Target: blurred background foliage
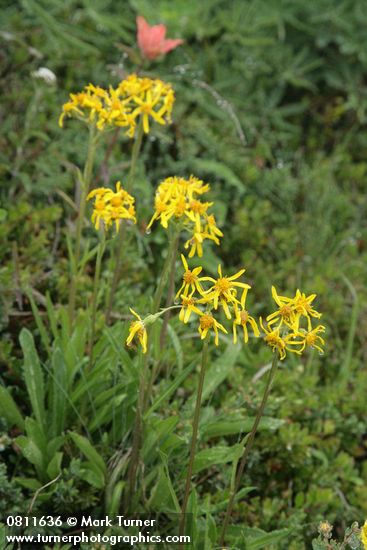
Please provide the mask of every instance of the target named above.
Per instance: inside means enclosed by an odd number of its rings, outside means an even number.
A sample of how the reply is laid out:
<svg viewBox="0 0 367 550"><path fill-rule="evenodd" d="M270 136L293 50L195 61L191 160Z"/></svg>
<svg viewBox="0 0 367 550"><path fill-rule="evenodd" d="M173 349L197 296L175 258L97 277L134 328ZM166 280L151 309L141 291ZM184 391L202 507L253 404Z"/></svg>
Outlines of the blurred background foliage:
<svg viewBox="0 0 367 550"><path fill-rule="evenodd" d="M283 422L261 432L244 480L253 490L237 504L235 519L255 529L290 529L287 541L275 543L274 548L306 549L320 519L327 517L341 532L347 524L367 516L366 362L367 352L366 280L367 86L367 3L363 0L231 0L158 0L110 0L27 0L2 3L1 52L0 194L1 381L11 388L24 415L30 414L21 373L23 359L18 342L20 329L29 328L40 343L40 324L35 325L32 312L37 307L45 319L48 296L54 304L65 303L68 290L66 231L74 226L73 201L78 199L76 168L85 162L86 132L77 121L68 121L63 130L57 126L60 109L70 93L90 82L103 86L115 85L128 73L138 69L171 82L177 93L172 126L156 128L144 141L135 189L140 225L129 243L114 309L116 339L120 342L121 322L128 314L127 304L136 303L144 311L165 254L166 234L156 226L148 238L144 230L152 212L154 190L160 180L168 176L194 174L210 182L216 217L225 235L220 248L211 248L202 260L207 270L215 272L218 257L229 271L245 264L252 288L250 304L255 314L264 314L270 303L270 285L275 284L282 293L291 293L299 286L306 292L316 292L327 329L327 348L324 357L312 356L306 362L292 358L281 368L266 415ZM235 445L240 429L210 428L210 418L226 421L228 411L238 411L231 421L254 415L261 395L257 373L267 362L270 354L260 344L232 357L203 413L202 450L215 445ZM19 511L21 489L30 499L34 463L22 459L14 438L21 433L3 420L0 448L8 469L0 469L2 502ZM64 502L69 510L99 508L102 482L91 481L78 457L69 450L62 477L49 495L54 507ZM183 37L186 44L155 63L141 66L135 40L135 15L144 15L150 24L165 22L170 37ZM122 135L105 134L97 159L95 184L111 184L127 175L132 144ZM199 488L201 502L224 487L229 476L215 461ZM189 343L172 323L176 355L166 356L167 365L180 364L180 350L187 349L189 358L195 359ZM179 410L195 386L195 379L188 375L168 411ZM96 443L106 462L117 449L115 438L102 440L96 432ZM92 264L84 282L78 306L87 304L92 291ZM52 86L31 75L42 66L52 70L58 79ZM215 499L211 511L218 525L223 507ZM104 267L105 290L113 279L109 262ZM151 493L150 508L159 511L160 501ZM166 467L159 463L160 484L165 484ZM44 339L39 347L42 361L46 361ZM49 479L41 466L37 475ZM182 449L169 460L180 460ZM97 239L90 227L90 240Z"/></svg>

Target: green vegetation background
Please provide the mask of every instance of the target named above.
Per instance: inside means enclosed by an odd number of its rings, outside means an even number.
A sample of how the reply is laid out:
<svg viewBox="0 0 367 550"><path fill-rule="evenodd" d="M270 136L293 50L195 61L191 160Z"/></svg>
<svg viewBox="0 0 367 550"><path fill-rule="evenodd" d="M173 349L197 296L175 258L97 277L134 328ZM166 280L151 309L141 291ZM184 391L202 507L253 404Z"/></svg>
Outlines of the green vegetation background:
<svg viewBox="0 0 367 550"><path fill-rule="evenodd" d="M269 308L271 283L282 293L293 293L297 287L318 294L318 306L327 327L325 355L286 359L280 370L266 412L269 419L259 434L243 483L253 489L238 503L233 520L249 529L247 541L256 540L257 529L282 531L283 540L265 548L307 549L322 517L335 524L339 533L354 520L361 522L367 515L366 363L367 349L366 284L367 82L367 3L363 0L233 0L91 1L26 0L2 3L1 58L0 192L1 388L8 387L17 407L11 419L5 393L1 391L3 415L0 425L0 513L21 511L38 487L62 472L62 477L37 500L37 510L102 512L104 506L119 507L118 465L122 470L131 427L135 385L133 360L120 349L130 303L143 312L164 258L167 235L156 226L148 238L145 231L158 181L170 175L196 175L210 182L217 220L225 235L220 248L212 247L203 260L206 269L214 273L218 257L228 271L245 266L252 289L250 303L253 313L262 314ZM125 254L124 275L114 306L115 322L107 337L100 317L100 349L114 341L114 351L104 357L93 380L79 380L76 370L71 409L64 403L66 418L54 428L55 446L43 452L38 429L26 416L38 417L23 374L23 354L35 365L33 341L28 332L23 333L21 352L18 335L23 327L33 334L40 359L48 402L46 424L52 421L52 377L47 374L65 352L66 363L83 365L78 345L63 340L59 320L50 323L50 307L66 302L68 290L66 233L72 227L74 213L68 197L75 198L76 167L84 164L87 131L76 121L67 121L63 130L57 124L61 106L70 93L90 82L108 87L136 68L135 15L144 15L150 23L166 22L170 37L183 37L187 43L145 70L170 82L177 92L172 126L156 128L145 140L135 190L140 225ZM202 470L198 478L196 518L200 548L210 548L221 519L223 495L230 476L229 460L246 421L256 413L264 378L255 376L271 357L258 342L243 350L230 347L212 352L218 370L209 376L211 395L205 400L201 430ZM157 513L175 510L174 494L182 495L183 459L190 432L190 397L196 385L192 371L150 418L150 440L143 452L148 459L146 508ZM126 176L132 144L121 136L104 162L111 134L107 136L98 154L95 182L109 185ZM166 372L154 390L158 398L176 377L196 355L182 329L174 322L170 334L175 351L165 351ZM79 300L80 315L91 296L93 267L91 262ZM52 87L30 76L40 67L49 67L58 78ZM59 341L59 355L49 355L44 327ZM88 433L98 454L97 467L90 468L96 458L77 436ZM112 280L111 264L104 266L102 295ZM82 399L87 426L77 426L74 409L80 410ZM41 458L29 452L32 437L37 440ZM122 419L119 424L108 415L109 403ZM97 243L92 227L88 238ZM34 311L41 312L37 324L34 320Z"/></svg>

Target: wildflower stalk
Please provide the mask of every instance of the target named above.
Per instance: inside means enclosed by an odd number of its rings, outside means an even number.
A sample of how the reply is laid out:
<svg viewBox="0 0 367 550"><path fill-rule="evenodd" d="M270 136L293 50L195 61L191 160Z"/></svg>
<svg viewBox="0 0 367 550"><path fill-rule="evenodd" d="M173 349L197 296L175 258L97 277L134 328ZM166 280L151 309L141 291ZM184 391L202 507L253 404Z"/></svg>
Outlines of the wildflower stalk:
<svg viewBox="0 0 367 550"><path fill-rule="evenodd" d="M80 258L82 229L84 221L86 206L86 201L90 187L95 155L97 140L96 130L94 125L92 123L89 128L89 138L87 156L84 168L82 182L82 190L76 224L76 237L75 244L74 261L72 264L72 268L69 297L69 311L70 327L72 328L75 312L75 306L78 274Z"/></svg>
<svg viewBox="0 0 367 550"><path fill-rule="evenodd" d="M159 310L162 298L163 292L169 276L174 279L174 273L180 232L177 227L171 234L167 256L163 268L160 280L154 297L153 308L153 312L157 313ZM150 377L144 403L146 407L149 403L154 382L158 374L160 366L160 361L156 361ZM166 330L171 309L170 305L172 300L174 287L172 290L170 300L167 295L166 306L161 334L161 342L160 346L162 350L162 336ZM146 363L148 360L148 354L145 359Z"/></svg>
<svg viewBox="0 0 367 550"><path fill-rule="evenodd" d="M206 338L203 343L200 371L193 422L193 429L190 449L190 453L186 479L184 497L181 512L179 531L180 536L184 534L185 522L185 517L188 501L190 495L191 481L196 450L201 405L203 388L208 357L208 341Z"/></svg>
<svg viewBox="0 0 367 550"><path fill-rule="evenodd" d="M176 258L177 253L179 238L179 229L175 228L171 233L169 242L169 246L166 259L163 268L159 283L154 297L153 308L153 312L156 313L159 309L161 304L163 292L167 282L171 265L174 269L174 265Z"/></svg>
<svg viewBox="0 0 367 550"><path fill-rule="evenodd" d="M252 428L247 441L235 479L233 487L231 488L230 495L222 530L220 542L220 546L224 546L225 537L230 517L232 512L236 494L237 493L248 457L253 445L255 436L269 396L271 388L276 372L278 364L278 354L275 353L269 373L265 390Z"/></svg>
<svg viewBox="0 0 367 550"><path fill-rule="evenodd" d="M134 428L132 448L130 458L127 485L127 489L125 493L125 510L131 509L131 503L134 494L139 463L139 459L143 426L142 418L143 418L144 397L145 389L145 384L147 373L148 363L140 351L139 358L139 383Z"/></svg>
<svg viewBox="0 0 367 550"><path fill-rule="evenodd" d="M149 385L147 388L149 364L149 358L148 353L143 354L140 350L138 367L139 377L139 382L137 398L137 403L133 435L132 451L131 451L128 475L127 488L125 494L125 510L127 510L129 504L132 500L135 489L137 473L138 473L140 452L143 427L143 421L146 405L146 397L148 393ZM148 325L154 323L156 319L165 313L167 309L163 309L163 310L155 314L147 316L144 321ZM181 306L172 306L168 309L176 309Z"/></svg>
<svg viewBox="0 0 367 550"><path fill-rule="evenodd" d="M178 250L179 235L178 233L174 242L174 249L171 258L171 265L170 265L168 290L166 302L167 309L172 303L173 298L174 294L175 272L176 259ZM168 324L170 317L171 311L167 310L164 316L163 320L163 324L160 337L160 345L163 350L167 331Z"/></svg>
<svg viewBox="0 0 367 550"><path fill-rule="evenodd" d="M102 231L102 236L98 246L94 278L92 301L91 325L89 337L88 351L89 359L89 367L91 367L93 360L93 347L95 335L95 326L96 316L98 301L98 290L100 282L101 266L103 256L105 249L105 233L106 232Z"/></svg>
<svg viewBox="0 0 367 550"><path fill-rule="evenodd" d="M121 275L121 264L123 245L126 228L122 223L116 236L117 242L117 247L115 259L115 268L106 310L106 323L109 324L110 322L113 302L115 294ZM137 162L141 147L143 135L143 129L142 122L140 121L132 150L130 169L126 184L126 189L130 194L133 184Z"/></svg>

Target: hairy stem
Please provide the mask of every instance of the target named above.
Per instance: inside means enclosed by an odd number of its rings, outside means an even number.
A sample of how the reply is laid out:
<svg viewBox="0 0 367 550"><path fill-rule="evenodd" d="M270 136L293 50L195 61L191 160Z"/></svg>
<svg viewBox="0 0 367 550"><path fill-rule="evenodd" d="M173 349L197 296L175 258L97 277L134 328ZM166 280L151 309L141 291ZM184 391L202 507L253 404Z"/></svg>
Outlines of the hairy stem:
<svg viewBox="0 0 367 550"><path fill-rule="evenodd" d="M255 420L247 441L236 476L233 488L231 489L230 496L222 529L220 544L220 546L224 546L225 537L230 517L232 512L236 494L237 493L248 457L253 445L255 436L269 396L272 384L278 365L278 356L276 353L273 359L271 368L268 377L267 382L261 403L257 412Z"/></svg>

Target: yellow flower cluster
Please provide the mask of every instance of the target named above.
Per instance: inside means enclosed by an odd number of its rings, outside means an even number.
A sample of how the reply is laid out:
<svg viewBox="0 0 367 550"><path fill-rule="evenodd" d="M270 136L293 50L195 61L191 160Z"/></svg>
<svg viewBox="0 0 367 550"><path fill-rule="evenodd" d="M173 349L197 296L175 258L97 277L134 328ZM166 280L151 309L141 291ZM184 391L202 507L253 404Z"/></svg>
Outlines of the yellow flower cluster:
<svg viewBox="0 0 367 550"><path fill-rule="evenodd" d="M260 317L260 322L265 334L265 341L273 350L278 352L281 360L285 359L287 351L300 354L308 347L317 349L322 355L325 342L320 335L325 331L325 327L321 324L312 329L312 318L320 319L321 315L312 305L317 294L312 294L307 296L298 289L293 298L278 295L275 287L272 287L272 295L274 300L278 307L276 311L267 316L265 325Z"/></svg>
<svg viewBox="0 0 367 550"><path fill-rule="evenodd" d="M155 211L148 225L148 230L156 220L160 222L163 227L167 229L169 223L179 221L186 230L192 235L184 245L186 249L190 248L189 256L190 258L197 254L200 258L203 254L203 248L202 244L205 239L212 240L215 244L219 245L219 239L223 234L216 225L216 221L213 214L208 214L208 210L214 203L201 201L198 197L209 191L210 185L191 175L189 179L174 176L164 180L158 187L155 198Z"/></svg>
<svg viewBox="0 0 367 550"><path fill-rule="evenodd" d="M59 125L63 126L64 117L74 117L86 122L95 124L98 130L103 130L107 127L126 127L128 136L133 138L138 121L141 120L145 134L149 132L149 117L162 125L171 121L171 115L175 97L171 85L160 80L143 77L132 74L120 82L116 88L110 86L108 90L91 84L85 87L83 92L70 95L70 100L63 105L62 113L59 119Z"/></svg>
<svg viewBox="0 0 367 550"><path fill-rule="evenodd" d="M219 345L219 331L228 335L228 330L217 319L220 309L232 324L233 342L237 343L238 338L237 332L240 328L243 333L243 342L248 343L250 330L256 338L260 336L260 332L258 324L254 317L250 314L246 306L247 295L251 285L237 280L244 274L245 268L230 276L223 275L222 268L218 265L218 277L201 276L202 269L201 265L191 270L185 257L181 255L184 271L182 278L182 283L176 295L176 300L180 297L180 309L179 318L182 323L188 323L193 313L198 316L198 329L201 339L205 339L209 334L214 333L214 344ZM298 290L293 298L278 295L276 289L272 286L272 294L278 309L266 317L266 325L260 317L260 324L264 334L264 340L272 349L278 353L281 360L285 359L287 351L300 354L308 347L315 349L322 353L325 342L321 336L325 329L323 325L312 326L312 318L320 318L321 314L311 305L316 297L314 293L308 296ZM129 346L136 334L142 344L143 334L145 343L143 349L145 354L147 335L145 331L145 322L139 316L140 326L135 320L130 327L127 343Z"/></svg>
<svg viewBox="0 0 367 550"><path fill-rule="evenodd" d="M184 271L182 279L182 284L176 296L181 298L181 307L179 318L182 322L187 323L193 313L199 316L199 332L202 340L213 330L217 346L219 342L219 330L227 334L227 329L216 319L213 313L221 308L228 320L232 319L233 341L237 343L237 329L242 327L244 343L248 342L250 327L257 338L260 334L256 321L249 313L246 308L246 300L248 291L251 287L246 283L237 281L246 270L242 269L232 276L224 276L220 265L218 268L218 277L215 279L211 277L199 277L203 267L198 267L192 270L189 267L185 257L181 255Z"/></svg>
<svg viewBox="0 0 367 550"><path fill-rule="evenodd" d="M92 218L91 218L97 230L100 228L102 222L104 228L109 229L111 225L115 224L115 228L117 233L122 219L132 220L136 224L135 209L135 199L125 190L121 186L119 180L116 184L116 192L108 188L97 188L91 191L87 197L87 200L94 199Z"/></svg>

